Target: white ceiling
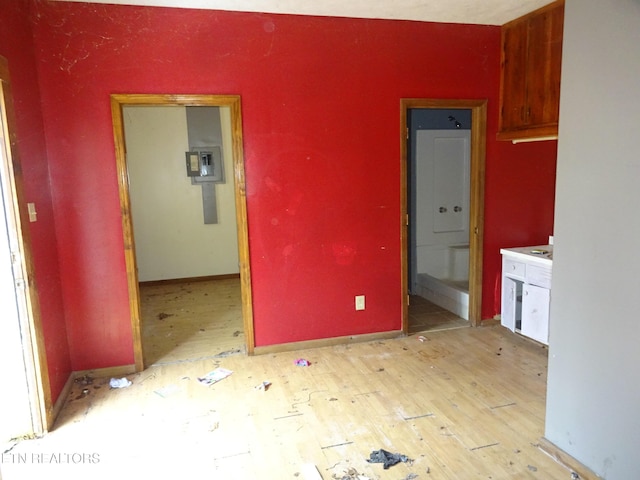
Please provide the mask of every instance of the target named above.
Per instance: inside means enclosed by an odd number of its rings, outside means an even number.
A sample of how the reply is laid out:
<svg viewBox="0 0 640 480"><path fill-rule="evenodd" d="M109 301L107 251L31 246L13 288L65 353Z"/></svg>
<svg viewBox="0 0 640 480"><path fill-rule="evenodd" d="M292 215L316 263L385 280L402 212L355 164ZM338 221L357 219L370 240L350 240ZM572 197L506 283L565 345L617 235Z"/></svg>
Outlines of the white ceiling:
<svg viewBox="0 0 640 480"><path fill-rule="evenodd" d="M552 0L89 0L89 3L103 3L207 9L234 11L278 13L361 18L372 18L437 22L494 25L501 25L552 2ZM88 1L86 0L58 0L62 1Z"/></svg>

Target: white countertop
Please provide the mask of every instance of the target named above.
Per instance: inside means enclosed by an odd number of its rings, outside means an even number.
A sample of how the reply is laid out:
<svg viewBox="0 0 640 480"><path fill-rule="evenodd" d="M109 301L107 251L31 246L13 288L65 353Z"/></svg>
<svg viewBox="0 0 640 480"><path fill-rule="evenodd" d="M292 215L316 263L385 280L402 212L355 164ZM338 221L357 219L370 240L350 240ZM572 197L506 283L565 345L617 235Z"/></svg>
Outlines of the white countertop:
<svg viewBox="0 0 640 480"><path fill-rule="evenodd" d="M540 245L536 246L532 246L511 248L505 248L500 250L500 253L504 255L511 256L523 261L532 262L548 265L552 265L553 251L553 245Z"/></svg>

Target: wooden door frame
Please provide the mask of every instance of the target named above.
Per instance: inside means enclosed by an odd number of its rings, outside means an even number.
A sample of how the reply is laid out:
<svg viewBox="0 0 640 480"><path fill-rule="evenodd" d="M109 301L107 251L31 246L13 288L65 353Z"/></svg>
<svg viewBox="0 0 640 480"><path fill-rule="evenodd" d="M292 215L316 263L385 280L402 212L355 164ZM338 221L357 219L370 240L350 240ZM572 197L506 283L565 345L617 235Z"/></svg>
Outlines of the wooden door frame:
<svg viewBox="0 0 640 480"><path fill-rule="evenodd" d="M409 295L408 282L408 227L409 221L407 199L407 157L408 153L407 142L409 137L407 114L410 109L463 109L471 111L470 196L469 241L470 245L469 260L469 320L472 326L481 325L483 246L485 166L486 152L486 133L487 99L431 99L409 98L401 100L400 125L401 169L401 248L402 322L402 329L406 335L409 327L408 316L408 299Z"/></svg>
<svg viewBox="0 0 640 480"><path fill-rule="evenodd" d="M240 95L175 95L153 94L112 94L111 98L116 160L122 218L125 260L129 297L135 364L137 372L145 369L143 351L140 306L140 298L129 190L129 184L123 115L123 107L128 106L205 106L230 107L231 125L236 215L243 320L246 350L249 355L253 355L255 345L252 302L251 277L248 236L242 127L241 104Z"/></svg>
<svg viewBox="0 0 640 480"><path fill-rule="evenodd" d="M26 368L25 375L29 396L32 432L24 432L39 435L44 433L52 427L55 419L41 317L38 287L35 278L35 268L32 253L28 210L24 192L22 168L17 147L16 126L16 115L14 109L8 62L5 57L0 56L0 110L4 111L5 122L0 122L0 126L3 130L4 148L7 155L6 164L1 166L7 175L6 182L8 189L5 196L14 201L6 205L8 229L15 233L16 253L23 258L14 261L14 268L18 268L22 277L21 285L16 284L16 295L18 296L19 326L22 337L22 349Z"/></svg>

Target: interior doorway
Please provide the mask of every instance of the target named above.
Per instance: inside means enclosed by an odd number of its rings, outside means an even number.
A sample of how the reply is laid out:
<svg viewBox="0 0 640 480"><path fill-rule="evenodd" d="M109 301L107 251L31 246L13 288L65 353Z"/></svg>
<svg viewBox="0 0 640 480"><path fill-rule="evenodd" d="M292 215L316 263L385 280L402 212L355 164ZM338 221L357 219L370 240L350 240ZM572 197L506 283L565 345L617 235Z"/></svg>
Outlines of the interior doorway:
<svg viewBox="0 0 640 480"><path fill-rule="evenodd" d="M159 106L164 107L218 107L228 113L231 139L229 153L232 158L231 171L227 172L227 177L232 187L235 206L235 233L237 237L237 260L239 268L240 293L245 346L245 351L249 354L253 354L254 342L247 226L243 150L240 101L239 96L196 95L111 95L112 109L121 205L123 214L123 227L126 265L128 280L136 368L141 371L145 365L145 358L143 348L139 267L133 234L133 221L125 125L123 113L126 108ZM207 248L211 246L197 242L199 248ZM180 168L186 171L183 151L183 159Z"/></svg>
<svg viewBox="0 0 640 480"><path fill-rule="evenodd" d="M127 106L123 110L128 172L141 307L142 334L145 365L156 365L240 353L245 350L241 308L237 232L233 172L232 136L229 107L193 106ZM219 170L219 175L203 175L201 156L215 155L213 168ZM196 154L195 170L185 168L187 151Z"/></svg>
<svg viewBox="0 0 640 480"><path fill-rule="evenodd" d="M480 325L481 319L482 271L482 244L484 201L484 178L486 123L486 100L402 99L401 104L401 168L402 198L402 292L405 299L402 326L406 334L409 330L409 295L415 288L415 283L418 276L416 257L419 253L412 246L411 226L417 223L415 208L411 208L411 199L416 197L414 177L416 173L411 167L411 140L416 145L416 139L411 137L410 121L411 112L423 109L458 112L461 119L466 113L470 113L471 124L468 135L469 151L469 189L451 209L453 214L448 219L447 207L441 206L443 219L437 219L442 224L440 230L446 232L458 229L468 238L468 250L461 252L466 243L459 238L452 244L453 248L445 250L449 256L451 249L457 257L464 253L458 263L465 263L462 267L468 267L468 318L472 326ZM449 150L462 152L465 142L463 134L448 134L443 136L447 138L443 145ZM464 212L468 207L468 223L464 221L464 229L451 227L451 222L460 223ZM449 262L439 262L436 257L431 268L442 268L440 264L449 266ZM433 142L432 134L425 134L422 142ZM441 196L450 195L451 188L442 189ZM448 115L448 119L455 123L459 123L455 115ZM430 249L435 252L444 250L438 246ZM430 192L430 196L438 196L437 192Z"/></svg>

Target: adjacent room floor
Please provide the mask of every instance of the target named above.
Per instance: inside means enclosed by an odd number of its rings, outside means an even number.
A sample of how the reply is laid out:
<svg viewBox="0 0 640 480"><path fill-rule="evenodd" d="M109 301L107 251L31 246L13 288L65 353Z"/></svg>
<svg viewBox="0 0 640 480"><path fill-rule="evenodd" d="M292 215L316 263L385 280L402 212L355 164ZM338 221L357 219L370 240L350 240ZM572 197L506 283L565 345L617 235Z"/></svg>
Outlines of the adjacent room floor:
<svg viewBox="0 0 640 480"><path fill-rule="evenodd" d="M182 282L166 282L154 284L141 284L140 289L143 347L145 365L157 365L205 358L220 357L245 352L245 341L243 329L240 278L224 278L218 279Z"/></svg>
<svg viewBox="0 0 640 480"><path fill-rule="evenodd" d="M437 305L434 304L420 296L415 295L410 295L409 320L408 334L430 331L469 327L469 322Z"/></svg>
<svg viewBox="0 0 640 480"><path fill-rule="evenodd" d="M108 378L87 378L75 383L53 431L44 438L20 442L3 455L2 479L40 478L94 479L142 476L146 478L303 479L303 464L313 464L325 480L343 477L355 471L369 479L401 480L416 475L425 479L568 479L570 473L539 449L536 444L543 434L548 350L499 326L436 331L402 338L249 357L238 355L156 365L127 378L133 383L128 388L110 389ZM372 452L381 449L405 455L413 461L383 469L381 464L366 462ZM218 367L234 372L210 387L197 380ZM296 366L296 359L307 359L310 366Z"/></svg>

